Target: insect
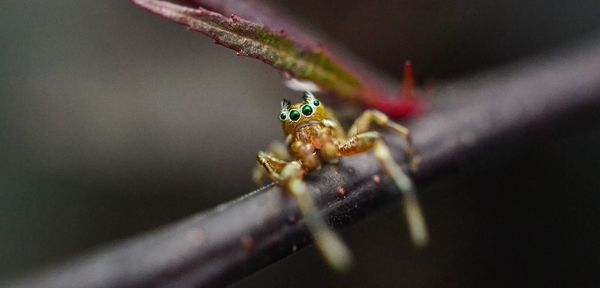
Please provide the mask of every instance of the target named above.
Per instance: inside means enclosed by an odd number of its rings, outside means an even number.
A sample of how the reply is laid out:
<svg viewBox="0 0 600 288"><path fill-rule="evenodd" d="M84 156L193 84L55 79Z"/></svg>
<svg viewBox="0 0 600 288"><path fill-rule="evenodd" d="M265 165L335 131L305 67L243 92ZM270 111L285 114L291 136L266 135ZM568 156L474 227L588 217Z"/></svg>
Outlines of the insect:
<svg viewBox="0 0 600 288"><path fill-rule="evenodd" d="M416 169L418 161L409 130L402 126L389 120L385 114L376 110L368 110L358 117L347 133L329 110L309 91L304 93L302 102L294 104L287 100L282 100L279 117L286 139L286 145L275 141L266 152L259 152L257 156L258 165L254 172L253 177L258 184L266 177L282 186L297 202L309 230L313 236L316 246L331 267L341 271L347 270L352 264L352 257L350 251L336 233L331 230L320 216L308 192L307 186L303 181L304 174L317 170L324 164L336 162L340 158L373 150L375 156L392 179L403 195L404 214L407 219L412 240L418 246L424 245L428 238L424 220L412 182L397 163L393 160L389 149L378 132L369 130L373 124L393 130L403 136L407 143L407 154L411 169Z"/></svg>

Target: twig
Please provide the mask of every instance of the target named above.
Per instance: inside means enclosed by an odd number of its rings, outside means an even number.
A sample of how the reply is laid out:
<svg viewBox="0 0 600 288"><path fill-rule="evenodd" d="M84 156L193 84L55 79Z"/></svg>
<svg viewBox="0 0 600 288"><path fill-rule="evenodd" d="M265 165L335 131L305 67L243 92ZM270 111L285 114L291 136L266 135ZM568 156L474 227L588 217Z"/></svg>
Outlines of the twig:
<svg viewBox="0 0 600 288"><path fill-rule="evenodd" d="M121 244L93 253L65 264L2 286L7 287L202 287L223 286L291 254L310 242L294 202L289 200L278 186L271 185L211 210ZM430 94L434 105L430 112L409 125L414 133L414 141L423 159L421 168L415 176L420 185L431 183L447 167L460 164L465 158L474 157L484 148L496 147L510 143L521 144L540 128L550 129L565 116L600 108L600 43L593 44L543 59L535 59L470 79L442 86ZM386 202L397 197L392 186L371 154L344 159L339 165L331 165L307 177L311 192L323 215L334 226L339 228L362 218ZM403 146L401 138L386 134L388 143L399 152ZM346 190L346 196L341 199L337 192L341 186ZM402 160L403 155L397 155L397 160ZM382 181L374 181L377 175Z"/></svg>

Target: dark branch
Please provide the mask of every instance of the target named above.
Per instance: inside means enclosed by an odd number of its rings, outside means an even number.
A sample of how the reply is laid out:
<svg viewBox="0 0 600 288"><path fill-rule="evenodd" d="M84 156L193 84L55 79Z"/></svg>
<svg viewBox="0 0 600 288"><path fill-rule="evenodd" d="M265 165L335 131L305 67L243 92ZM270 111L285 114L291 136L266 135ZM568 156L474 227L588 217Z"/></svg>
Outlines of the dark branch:
<svg viewBox="0 0 600 288"><path fill-rule="evenodd" d="M271 185L238 199L159 230L91 254L38 274L29 276L2 287L192 287L221 286L245 276L290 254L309 243L309 239L294 203L287 198L278 186ZM408 126L414 131L414 140L423 160L420 171L414 176L421 186L430 183L447 168L459 164L470 157L476 157L481 150L510 143L521 144L542 128L549 130L565 116L600 108L600 44L592 45L558 54L554 57L533 60L470 79L442 86L430 94L434 105L430 112ZM311 192L323 214L333 226L340 228L364 217L390 199L397 199L395 189L384 175L371 154L344 159L337 167L332 165L307 177ZM404 145L399 137L388 134L386 140L399 152ZM347 196L341 200L337 192L340 186L345 188ZM372 179L377 174L382 180L379 185ZM404 155L397 155L400 162Z"/></svg>

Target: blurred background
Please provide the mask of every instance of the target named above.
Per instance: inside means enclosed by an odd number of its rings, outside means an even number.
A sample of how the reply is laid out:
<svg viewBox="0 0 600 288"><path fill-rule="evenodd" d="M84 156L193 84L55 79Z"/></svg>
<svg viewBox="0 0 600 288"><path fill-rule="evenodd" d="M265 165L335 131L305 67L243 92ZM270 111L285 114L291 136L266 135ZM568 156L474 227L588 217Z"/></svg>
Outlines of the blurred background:
<svg viewBox="0 0 600 288"><path fill-rule="evenodd" d="M237 57L233 52L216 45L208 38L146 13L126 1L27 1L5 0L0 2L0 279L7 279L51 265L82 253L152 229L235 198L255 189L250 179L256 152L281 135L277 117L280 99L298 97L282 85L279 74L259 61ZM425 250L415 250L409 243L404 225L394 210L384 211L342 232L357 257L358 268L347 276L334 275L310 247L237 283L236 287L493 287L544 285L548 287L598 287L600 280L600 135L600 113L573 118L572 123L539 145L525 147L518 153L507 153L503 163L482 159L422 190L422 201L431 229L433 243ZM596 0L568 1L492 1L470 0L438 1L285 1L280 1L290 12L337 40L384 71L399 78L406 58L413 60L419 82L429 85L462 78L517 61L600 36L600 3Z"/></svg>

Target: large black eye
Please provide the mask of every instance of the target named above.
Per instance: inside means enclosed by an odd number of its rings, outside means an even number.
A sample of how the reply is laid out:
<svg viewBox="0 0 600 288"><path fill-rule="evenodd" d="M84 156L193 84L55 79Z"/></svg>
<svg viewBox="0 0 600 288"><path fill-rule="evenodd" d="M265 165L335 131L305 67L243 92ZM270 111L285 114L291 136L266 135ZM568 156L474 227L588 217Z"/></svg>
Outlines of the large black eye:
<svg viewBox="0 0 600 288"><path fill-rule="evenodd" d="M293 121L297 121L300 117L301 116L299 111L297 110L291 110L289 114L290 119Z"/></svg>
<svg viewBox="0 0 600 288"><path fill-rule="evenodd" d="M306 116L309 116L313 114L313 108L309 105L304 105L302 108L302 114Z"/></svg>
<svg viewBox="0 0 600 288"><path fill-rule="evenodd" d="M285 113L281 113L279 117L281 121L284 121L287 117Z"/></svg>

